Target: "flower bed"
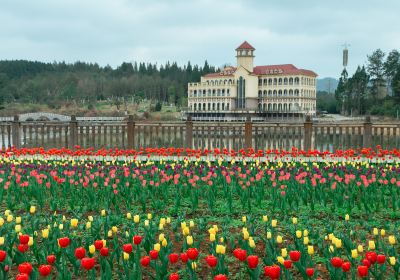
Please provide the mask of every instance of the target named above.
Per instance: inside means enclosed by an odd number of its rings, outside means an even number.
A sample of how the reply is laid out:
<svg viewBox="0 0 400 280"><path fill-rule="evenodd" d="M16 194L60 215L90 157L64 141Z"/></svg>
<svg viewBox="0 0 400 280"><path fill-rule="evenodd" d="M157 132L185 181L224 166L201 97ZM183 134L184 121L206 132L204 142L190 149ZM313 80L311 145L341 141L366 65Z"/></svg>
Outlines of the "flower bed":
<svg viewBox="0 0 400 280"><path fill-rule="evenodd" d="M35 279L46 277L94 279L98 277L105 279L242 279L353 279L360 277L379 279L395 279L399 272L400 165L396 162L280 162L271 162L234 160L225 161L220 158L215 161L182 159L174 161L152 160L152 156L147 160L104 160L86 159L70 152L60 153L58 161L46 158L53 152L34 152L38 157L29 159L21 157L32 152L11 150L0 159L0 197L2 214L0 218L0 278Z"/></svg>

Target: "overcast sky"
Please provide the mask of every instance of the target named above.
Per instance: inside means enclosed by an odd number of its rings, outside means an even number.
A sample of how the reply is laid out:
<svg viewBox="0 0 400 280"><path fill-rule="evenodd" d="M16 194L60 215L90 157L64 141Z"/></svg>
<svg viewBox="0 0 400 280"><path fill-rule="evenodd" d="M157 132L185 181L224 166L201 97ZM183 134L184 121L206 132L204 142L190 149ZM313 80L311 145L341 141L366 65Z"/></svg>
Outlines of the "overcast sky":
<svg viewBox="0 0 400 280"><path fill-rule="evenodd" d="M176 61L181 65L190 60L194 64L203 64L205 59L212 65L235 64L235 49L245 39L256 48L255 65L294 63L297 67L313 70L321 77L338 77L342 69L342 44L349 42L349 73L353 72L357 65L365 63L367 54L378 48L387 52L395 48L400 49L400 0L303 0L261 0L257 1L245 0L167 0L163 1L137 0L0 0L0 59L25 59L49 62L56 61L73 62L77 61L96 62L103 66L108 64L115 68L123 62L149 62L163 64L167 61Z"/></svg>

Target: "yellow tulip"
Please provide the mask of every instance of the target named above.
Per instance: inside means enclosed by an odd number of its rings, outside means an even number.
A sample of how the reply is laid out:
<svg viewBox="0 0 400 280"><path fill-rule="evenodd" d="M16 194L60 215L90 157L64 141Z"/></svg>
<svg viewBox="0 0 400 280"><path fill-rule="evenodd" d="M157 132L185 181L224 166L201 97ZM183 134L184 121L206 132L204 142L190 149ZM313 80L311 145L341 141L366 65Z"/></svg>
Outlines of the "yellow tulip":
<svg viewBox="0 0 400 280"><path fill-rule="evenodd" d="M0 237L0 246L4 245L5 239L4 237Z"/></svg>
<svg viewBox="0 0 400 280"><path fill-rule="evenodd" d="M267 222L268 220L268 216L267 215L263 215L263 219L262 217L263 221L263 222Z"/></svg>
<svg viewBox="0 0 400 280"><path fill-rule="evenodd" d="M255 246L256 246L253 238L249 238L249 242L248 240L249 244L249 245L251 248L255 248Z"/></svg>
<svg viewBox="0 0 400 280"><path fill-rule="evenodd" d="M19 225L15 225L15 232L19 233L21 230L21 225L17 224Z"/></svg>
<svg viewBox="0 0 400 280"><path fill-rule="evenodd" d="M63 224L59 224L58 228L60 229L58 230L63 230Z"/></svg>
<svg viewBox="0 0 400 280"><path fill-rule="evenodd" d="M140 219L140 216L139 215L135 215L134 217L134 221L135 223L139 223Z"/></svg>
<svg viewBox="0 0 400 280"><path fill-rule="evenodd" d="M378 235L378 229L376 228L373 229L373 234L376 235Z"/></svg>
<svg viewBox="0 0 400 280"><path fill-rule="evenodd" d="M150 220L152 219L152 214L150 213L147 214L147 219Z"/></svg>
<svg viewBox="0 0 400 280"><path fill-rule="evenodd" d="M213 227L208 230L208 231L210 234L214 234L215 235L216 233L215 229Z"/></svg>
<svg viewBox="0 0 400 280"><path fill-rule="evenodd" d="M295 224L299 223L298 222L298 221L297 217L293 217L292 219L292 223Z"/></svg>
<svg viewBox="0 0 400 280"><path fill-rule="evenodd" d="M91 223L89 220L86 224L86 229L90 229L91 227Z"/></svg>
<svg viewBox="0 0 400 280"><path fill-rule="evenodd" d="M16 217L16 222L15 220L16 224L20 224L22 220L22 218L20 217Z"/></svg>
<svg viewBox="0 0 400 280"><path fill-rule="evenodd" d="M190 230L189 227L185 227L183 230L183 235L187 236L188 235L190 234Z"/></svg>
<svg viewBox="0 0 400 280"><path fill-rule="evenodd" d="M189 223L189 227L191 228L195 227L193 226L195 225L193 220L192 219Z"/></svg>
<svg viewBox="0 0 400 280"><path fill-rule="evenodd" d="M12 222L13 220L13 216L12 215L8 215L7 218L7 222Z"/></svg>
<svg viewBox="0 0 400 280"><path fill-rule="evenodd" d="M358 245L357 249L359 253L362 253L363 251L364 250L362 245Z"/></svg>
<svg viewBox="0 0 400 280"><path fill-rule="evenodd" d="M380 231L382 237L384 237L386 233L385 229L381 229L381 233Z"/></svg>
<svg viewBox="0 0 400 280"><path fill-rule="evenodd" d="M88 216L88 221L93 222L94 218L93 220L93 216Z"/></svg>
<svg viewBox="0 0 400 280"><path fill-rule="evenodd" d="M89 249L90 254L94 254L96 250L96 249L94 245L91 245L90 244Z"/></svg>
<svg viewBox="0 0 400 280"><path fill-rule="evenodd" d="M334 252L334 248L331 244L329 247L329 252L333 253Z"/></svg>
<svg viewBox="0 0 400 280"><path fill-rule="evenodd" d="M215 234L210 233L210 241L213 242L217 239L216 238Z"/></svg>
<svg viewBox="0 0 400 280"><path fill-rule="evenodd" d="M118 228L115 226L113 226L112 229L113 233L117 233L118 232Z"/></svg>
<svg viewBox="0 0 400 280"><path fill-rule="evenodd" d="M149 227L149 220L145 220L144 223L145 227ZM136 222L135 221L135 223L136 223Z"/></svg>
<svg viewBox="0 0 400 280"><path fill-rule="evenodd" d="M109 238L112 237L113 234L111 230L109 230L107 234L107 235Z"/></svg>
<svg viewBox="0 0 400 280"><path fill-rule="evenodd" d="M220 237L219 242L222 243L224 242L224 238L222 237Z"/></svg>
<svg viewBox="0 0 400 280"><path fill-rule="evenodd" d="M303 242L304 245L308 245L309 241L309 239L306 235L306 237L304 237Z"/></svg>
<svg viewBox="0 0 400 280"><path fill-rule="evenodd" d="M286 248L282 248L281 251L281 256L284 258L288 257L287 256L287 249Z"/></svg>
<svg viewBox="0 0 400 280"><path fill-rule="evenodd" d="M162 232L159 236L159 241L162 242L165 238L165 236Z"/></svg>
<svg viewBox="0 0 400 280"><path fill-rule="evenodd" d="M267 239L271 239L272 237L272 233L271 232L267 232Z"/></svg>
<svg viewBox="0 0 400 280"><path fill-rule="evenodd" d="M244 240L248 240L249 238L249 234L247 230L248 229L243 228L243 238Z"/></svg>
<svg viewBox="0 0 400 280"><path fill-rule="evenodd" d="M389 257L389 261L390 265L394 266L396 263L396 258L394 257Z"/></svg>
<svg viewBox="0 0 400 280"><path fill-rule="evenodd" d="M227 248L223 245L218 244L216 247L216 253L219 254L225 254L226 249Z"/></svg>
<svg viewBox="0 0 400 280"><path fill-rule="evenodd" d="M349 214L346 214L345 217L345 221L349 221L350 217Z"/></svg>
<svg viewBox="0 0 400 280"><path fill-rule="evenodd" d="M388 239L390 244L392 245L396 244L396 239L394 235L390 235Z"/></svg>
<svg viewBox="0 0 400 280"><path fill-rule="evenodd" d="M351 249L351 255L353 259L356 259L358 256L358 250L357 249L353 249L352 251Z"/></svg>
<svg viewBox="0 0 400 280"><path fill-rule="evenodd" d="M103 247L106 247L107 241L103 239L102 238Z"/></svg>
<svg viewBox="0 0 400 280"><path fill-rule="evenodd" d="M72 228L76 228L78 225L78 219L71 219L70 223Z"/></svg>
<svg viewBox="0 0 400 280"><path fill-rule="evenodd" d="M277 243L280 244L281 244L283 240L282 236L278 235L276 239Z"/></svg>
<svg viewBox="0 0 400 280"><path fill-rule="evenodd" d="M284 263L284 258L282 256L278 256L277 259L278 262L283 265Z"/></svg>
<svg viewBox="0 0 400 280"><path fill-rule="evenodd" d="M273 219L271 222L271 225L273 228L277 226L277 220Z"/></svg>
<svg viewBox="0 0 400 280"><path fill-rule="evenodd" d="M153 249L159 252L161 248L160 243L156 243L156 245L155 243Z"/></svg>
<svg viewBox="0 0 400 280"><path fill-rule="evenodd" d="M336 248L341 248L342 246L342 240L340 239L336 239L336 240L335 244Z"/></svg>
<svg viewBox="0 0 400 280"><path fill-rule="evenodd" d="M43 238L47 239L49 235L49 229L47 228L43 229L41 232L42 238Z"/></svg>
<svg viewBox="0 0 400 280"><path fill-rule="evenodd" d="M334 236L333 233L329 233L331 234L328 234L328 239L331 240L335 237Z"/></svg>
<svg viewBox="0 0 400 280"><path fill-rule="evenodd" d="M34 206L30 206L30 213L33 214L36 212L36 207Z"/></svg>
<svg viewBox="0 0 400 280"><path fill-rule="evenodd" d="M171 223L171 218L169 217L167 217L166 221L168 224Z"/></svg>
<svg viewBox="0 0 400 280"><path fill-rule="evenodd" d="M186 241L188 245L192 245L193 243L193 237L189 235L186 237Z"/></svg>
<svg viewBox="0 0 400 280"><path fill-rule="evenodd" d="M129 256L130 257L128 253L124 252L123 253L123 259L125 260L129 260Z"/></svg>
<svg viewBox="0 0 400 280"><path fill-rule="evenodd" d="M370 250L374 250L375 248L375 242L372 240L371 239L368 243L368 247Z"/></svg>
<svg viewBox="0 0 400 280"><path fill-rule="evenodd" d="M0 227L4 225L4 220L1 216L0 219Z"/></svg>
<svg viewBox="0 0 400 280"><path fill-rule="evenodd" d="M245 223L246 223L247 219L246 216L242 216L242 222Z"/></svg>
<svg viewBox="0 0 400 280"><path fill-rule="evenodd" d="M130 212L129 211L126 215L126 217L129 221L132 217L132 216Z"/></svg>
<svg viewBox="0 0 400 280"><path fill-rule="evenodd" d="M6 217L10 215L11 211L7 209L8 210L5 210L4 214Z"/></svg>
<svg viewBox="0 0 400 280"><path fill-rule="evenodd" d="M163 247L166 247L168 244L167 240L168 239L164 238L161 243Z"/></svg>
<svg viewBox="0 0 400 280"><path fill-rule="evenodd" d="M309 255L313 255L314 253L314 247L311 245L310 244L307 248L308 253Z"/></svg>
<svg viewBox="0 0 400 280"><path fill-rule="evenodd" d="M302 231L298 230L296 232L296 237L300 239L302 236Z"/></svg>
<svg viewBox="0 0 400 280"><path fill-rule="evenodd" d="M193 270L196 270L197 268L197 263L196 262L192 262L192 264L191 265Z"/></svg>
<svg viewBox="0 0 400 280"><path fill-rule="evenodd" d="M309 233L307 229L306 228L303 232L303 234L306 238L307 237Z"/></svg>

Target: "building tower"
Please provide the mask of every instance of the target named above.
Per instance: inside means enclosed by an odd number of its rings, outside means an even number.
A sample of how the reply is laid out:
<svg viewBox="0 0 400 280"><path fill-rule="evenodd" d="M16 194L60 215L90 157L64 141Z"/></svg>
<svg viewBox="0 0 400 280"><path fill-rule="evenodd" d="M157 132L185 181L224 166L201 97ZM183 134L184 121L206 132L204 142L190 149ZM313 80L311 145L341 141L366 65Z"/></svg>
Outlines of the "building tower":
<svg viewBox="0 0 400 280"><path fill-rule="evenodd" d="M236 54L237 62L237 67L243 66L247 71L253 72L253 66L254 54L255 48L250 45L247 41L244 41L236 50L237 56Z"/></svg>

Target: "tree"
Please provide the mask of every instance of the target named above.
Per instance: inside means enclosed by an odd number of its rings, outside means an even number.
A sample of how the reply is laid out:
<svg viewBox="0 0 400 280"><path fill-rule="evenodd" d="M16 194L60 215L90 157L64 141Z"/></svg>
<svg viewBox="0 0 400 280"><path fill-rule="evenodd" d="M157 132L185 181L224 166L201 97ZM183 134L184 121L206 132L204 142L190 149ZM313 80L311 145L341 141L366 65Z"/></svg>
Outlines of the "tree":
<svg viewBox="0 0 400 280"><path fill-rule="evenodd" d="M345 114L346 110L346 105L345 107L347 95L347 87L348 74L346 69L344 69L341 74L341 78L340 76L339 81L337 88L335 92L335 97L337 101L337 109L339 112L340 110L342 114Z"/></svg>
<svg viewBox="0 0 400 280"><path fill-rule="evenodd" d="M347 87L350 94L349 103L349 108L351 112L355 111L358 114L365 114L365 103L367 98L368 90L368 86L369 78L367 74L364 66L362 67L358 66L358 67L354 75L349 79Z"/></svg>
<svg viewBox="0 0 400 280"><path fill-rule="evenodd" d="M155 111L157 112L161 111L162 107L162 103L161 102L157 102L155 106Z"/></svg>
<svg viewBox="0 0 400 280"><path fill-rule="evenodd" d="M367 68L371 83L371 89L372 97L375 99L379 98L379 95L381 90L384 85L385 87L385 72L384 61L385 53L380 49L375 50L372 54L373 55L367 56L368 62Z"/></svg>
<svg viewBox="0 0 400 280"><path fill-rule="evenodd" d="M384 64L384 68L386 79L387 77L388 84L392 89L393 91L393 84L392 82L394 78L398 71L398 69L400 65L400 55L399 51L395 50L392 50L388 55L386 60Z"/></svg>

